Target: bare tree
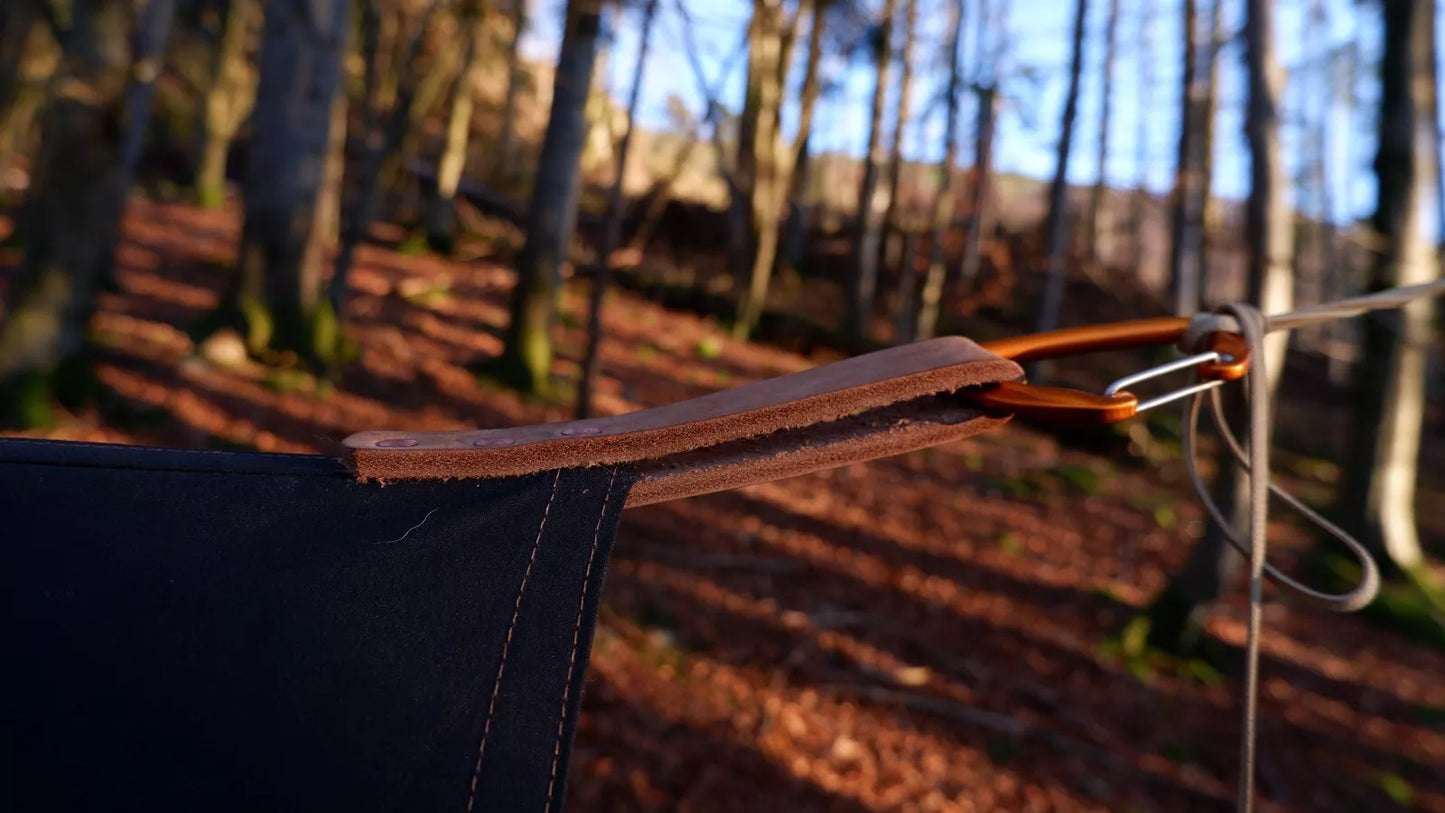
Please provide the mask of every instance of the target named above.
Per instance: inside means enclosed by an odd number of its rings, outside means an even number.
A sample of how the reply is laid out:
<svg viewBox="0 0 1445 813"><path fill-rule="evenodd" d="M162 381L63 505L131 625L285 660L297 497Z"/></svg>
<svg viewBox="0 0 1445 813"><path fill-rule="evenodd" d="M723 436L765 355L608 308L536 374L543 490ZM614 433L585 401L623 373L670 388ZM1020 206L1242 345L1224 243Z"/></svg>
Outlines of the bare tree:
<svg viewBox="0 0 1445 813"><path fill-rule="evenodd" d="M1069 86L1062 114L1054 177L1050 188L1049 205L1044 231L1048 268L1045 275L1043 292L1036 320L1037 330L1041 332L1051 330L1058 326L1064 288L1068 246L1068 213L1067 172L1077 109L1083 57L1085 23L1087 15L1087 0L1077 0L1073 26Z"/></svg>
<svg viewBox="0 0 1445 813"><path fill-rule="evenodd" d="M904 22L902 47L899 53L900 76L894 118L894 128L891 135L887 169L887 207L885 211L883 237L880 243L880 264L885 267L901 263L900 255L903 229L903 214L899 199L900 182L904 166L902 150L906 129L910 121L913 72L913 58L918 0L904 0Z"/></svg>
<svg viewBox="0 0 1445 813"><path fill-rule="evenodd" d="M1276 55L1272 0L1249 0L1245 34L1249 80L1249 99L1246 126L1251 158L1251 191L1246 210L1246 240L1249 247L1248 273L1250 301L1266 313L1286 312L1293 306L1293 277L1294 219L1288 196L1289 176L1279 139L1286 74ZM1267 359L1271 388L1277 385L1288 343L1288 334L1277 333L1266 339Z"/></svg>
<svg viewBox="0 0 1445 813"><path fill-rule="evenodd" d="M446 77L450 77L460 49L450 40L439 57L431 61L428 72L419 75L413 66L418 63L426 31L440 8L441 0L430 0L416 19L398 70L402 73L393 105L382 128L375 125L381 120L380 110L369 106L364 113L361 139L366 146L358 170L358 188L345 214L338 254L329 287L329 297L333 312L339 320L343 312L354 254L376 215L385 165L402 147L405 138L418 122L421 112L427 109Z"/></svg>
<svg viewBox="0 0 1445 813"><path fill-rule="evenodd" d="M1220 54L1224 44L1223 14L1224 0L1213 0L1211 7L1211 20L1206 49L1201 49L1202 71L1206 78L1203 107L1197 118L1202 128L1199 150L1201 165L1196 199L1189 211L1197 221L1201 277L1199 283L1201 301L1208 284L1211 230L1219 221L1219 203L1212 194L1214 174L1214 158L1219 94Z"/></svg>
<svg viewBox="0 0 1445 813"><path fill-rule="evenodd" d="M958 285L971 289L981 266L983 236L990 232L991 209L989 205L989 188L991 179L994 130L998 104L998 87L1006 51L1007 33L1003 25L1008 12L1004 1L992 3L986 1L979 3L973 85L977 98L973 182L969 191L966 227Z"/></svg>
<svg viewBox="0 0 1445 813"><path fill-rule="evenodd" d="M640 252L648 246L671 198L673 187L684 171L698 145L702 127L711 127L711 136L708 140L717 158L717 167L731 195L735 195L735 180L725 161L726 152L717 123L723 110L718 101L720 93L741 57L746 52L747 40L745 32L719 69L718 78L710 81L697 55L691 20L680 2L676 7L683 19L684 44L706 113L691 129L688 143L678 153L669 171L649 192L647 206L639 219L639 225L629 241L629 247Z"/></svg>
<svg viewBox="0 0 1445 813"><path fill-rule="evenodd" d="M964 24L964 0L955 0L951 8L952 27L946 49L948 56L949 74L944 142L945 152L938 168L938 190L934 199L930 221L929 250L929 262L918 308L916 325L911 328L909 339L932 339L937 326L946 273L943 241L947 230L953 219L953 204L955 193L953 182L957 157L957 123L962 81L958 52Z"/></svg>
<svg viewBox="0 0 1445 813"><path fill-rule="evenodd" d="M453 83L451 103L448 112L443 149L437 163L435 186L427 203L426 228L428 243L437 251L450 254L455 237L455 198L465 166L471 129L477 84L483 79L487 66L484 45L487 28L483 0L466 0L460 11L459 22L466 34L466 43L462 66Z"/></svg>
<svg viewBox="0 0 1445 813"><path fill-rule="evenodd" d="M14 102L21 83L24 57L32 31L40 27L45 19L43 3L49 0L11 0L0 7L0 118L5 117Z"/></svg>
<svg viewBox="0 0 1445 813"><path fill-rule="evenodd" d="M1133 196L1130 229L1131 268L1142 269L1144 264L1144 234L1148 208L1153 197L1149 189L1150 146L1152 93L1153 88L1152 39L1154 5L1146 2L1141 10L1136 55L1138 89L1136 147L1136 184Z"/></svg>
<svg viewBox="0 0 1445 813"><path fill-rule="evenodd" d="M163 63L176 12L176 0L149 0L140 9L136 17L130 59L130 75L123 99L119 134L120 144L117 173L112 190L114 197L111 206L117 214L107 222L108 230L101 235L104 246L98 259L101 264L99 272L101 280L113 281L115 252L120 239L121 220L148 133L156 86Z"/></svg>
<svg viewBox="0 0 1445 813"><path fill-rule="evenodd" d="M46 0L13 0L0 5L0 167L10 167L13 156L33 154L35 125L47 100L47 88L59 62L59 38L65 34ZM10 173L0 173L0 197L11 192Z"/></svg>
<svg viewBox="0 0 1445 813"><path fill-rule="evenodd" d="M343 192L346 173L350 106L350 100L345 92L337 92L332 101L329 137L321 182L318 194L313 227L317 236L315 245L322 256L328 255L336 249L341 238L343 222L342 217Z"/></svg>
<svg viewBox="0 0 1445 813"><path fill-rule="evenodd" d="M637 57L626 112L625 128L616 152L614 176L608 199L608 217L602 243L597 252L589 305L587 341L577 391L576 410L578 419L589 417L592 411L591 396L598 369L602 326L602 304L611 276L611 252L621 243L621 230L624 208L623 190L627 163L649 47L658 0L647 0L643 13Z"/></svg>
<svg viewBox="0 0 1445 813"><path fill-rule="evenodd" d="M248 57L261 17L261 5L255 0L227 0L219 41L212 64L210 81L198 110L197 123L197 158L194 183L198 202L205 207L219 206L224 196L227 158L236 133L250 113L255 101L257 73Z"/></svg>
<svg viewBox="0 0 1445 813"><path fill-rule="evenodd" d="M498 371L502 377L529 392L548 393L553 353L551 333L560 266L567 258L576 219L580 180L580 158L587 131L586 108L598 49L602 0L569 0L564 35L555 75L551 111L538 164L527 220L527 237L517 262L517 283L511 299L510 318Z"/></svg>
<svg viewBox="0 0 1445 813"><path fill-rule="evenodd" d="M1337 67L1332 73L1332 103L1339 106L1341 118L1349 123L1357 120L1363 100L1359 91L1359 80L1363 65L1359 30L1355 29L1347 41L1336 52ZM1327 355L1327 373L1331 384L1343 388L1351 385L1353 359L1339 351L1344 347L1359 347L1361 325L1352 322L1336 321L1323 326L1331 350ZM1357 251L1341 251L1327 267L1327 287L1337 296L1349 296L1356 292L1363 272ZM1357 135L1352 127L1331 127L1328 135L1339 142L1330 148L1330 153L1352 156L1357 152L1354 146ZM1352 214L1356 211L1350 186L1347 182L1339 186L1340 200L1338 210ZM1334 13L1359 19L1359 14L1351 5L1334 8Z"/></svg>
<svg viewBox="0 0 1445 813"><path fill-rule="evenodd" d="M130 176L126 152L144 130L149 116L149 95L127 93L135 79L137 44L140 48L146 78L169 28L173 6L166 0L152 0L138 10L101 0L77 0L71 8L69 26L61 32L62 52L49 103L41 121L40 150L34 161L34 179L17 224L25 236L25 256L18 276L12 284L8 311L0 327L0 423L27 425L47 423L53 401L75 402L89 394L91 379L86 354L87 327L95 305L95 295L118 229Z"/></svg>
<svg viewBox="0 0 1445 813"><path fill-rule="evenodd" d="M738 121L738 136L734 151L729 152L721 125L725 112L719 102L722 80L710 83L700 57L691 17L683 0L676 0L675 8L683 22L684 51L700 94L706 106L704 124L709 127L716 168L727 189L728 197L727 263L736 287L741 287L742 278L749 268L748 255L749 240L748 207L751 183L745 193L740 178L752 178L752 153L743 149L743 145L752 143L750 138L745 138L755 117L748 107L749 100L756 105L757 95L745 95L744 107ZM729 57L722 73L723 78L730 75L732 61L738 54L746 54L750 71L754 47L753 27L754 21L751 16L733 55Z"/></svg>
<svg viewBox="0 0 1445 813"><path fill-rule="evenodd" d="M896 261L898 272L897 305L894 344L908 343L915 340L919 315L917 248L922 233L916 220L909 218L900 223L898 237L900 244Z"/></svg>
<svg viewBox="0 0 1445 813"><path fill-rule="evenodd" d="M1430 119L1432 124L1434 153L1437 158L1436 163L1437 238L1440 248L1440 264L1445 267L1445 121L1441 121L1442 111L1441 90L1437 85L1431 97ZM1437 41L1433 46L1434 56L1433 76L1440 77L1445 70L1445 57L1441 56L1439 44Z"/></svg>
<svg viewBox="0 0 1445 813"><path fill-rule="evenodd" d="M513 165L515 146L515 119L517 103L524 77L521 62L520 43L526 29L526 0L509 0L507 7L510 13L511 21L507 61L508 78L501 115L502 130L497 151L497 168L505 174Z"/></svg>
<svg viewBox="0 0 1445 813"><path fill-rule="evenodd" d="M796 268L801 262L808 217L805 207L809 177L809 148L812 131L812 124L821 88L819 72L823 53L823 46L832 0L814 0L808 47L800 93L799 121L792 146L788 190L788 211L780 247L780 261L786 266Z"/></svg>
<svg viewBox="0 0 1445 813"><path fill-rule="evenodd" d="M1433 302L1418 301L1399 311L1370 318L1364 325L1364 359L1357 365L1352 444L1339 504L1347 524L1388 570L1415 574L1424 561L1415 521L1416 479L1425 402L1427 349L1435 337ZM1376 236L1369 286L1374 289L1422 283L1440 278L1439 257L1425 236L1425 217L1439 158L1434 146L1438 124L1429 116L1434 106L1436 45L1432 3L1428 0L1388 0L1384 1L1384 51L1380 64L1381 86L1378 153L1376 158L1377 204L1372 223Z"/></svg>
<svg viewBox="0 0 1445 813"><path fill-rule="evenodd" d="M126 87L120 131L122 179L120 184L123 197L128 192L146 140L156 89L156 84L161 72L175 16L177 0L147 0L139 8L134 20L130 59L130 77Z"/></svg>
<svg viewBox="0 0 1445 813"><path fill-rule="evenodd" d="M323 293L323 248L328 237L318 229L318 216L337 204L328 200L327 169L351 3L346 0L288 0L267 6L260 49L260 74L252 127L267 136L252 141L244 185L245 217L238 257L238 273L215 314L197 327L200 336L231 324L241 329L249 351L255 355L267 350L292 351L315 366L334 362L339 336L337 317Z"/></svg>
<svg viewBox="0 0 1445 813"><path fill-rule="evenodd" d="M1303 166L1297 210L1296 249L1295 254L1297 298L1310 304L1349 294L1344 291L1330 292L1330 265L1336 261L1330 169L1330 122L1336 97L1334 76L1336 72L1335 48L1328 35L1329 27L1328 4L1323 0L1312 0L1305 20L1304 41L1309 44L1310 61L1309 68L1310 79L1308 99L1301 104ZM1297 341L1319 347L1319 337L1328 335L1326 326L1296 331Z"/></svg>
<svg viewBox="0 0 1445 813"><path fill-rule="evenodd" d="M993 145L998 103L998 90L996 84L976 87L977 112L973 182L969 192L968 214L959 283L970 288L976 280L981 266L984 237L992 220L989 193L991 182Z"/></svg>
<svg viewBox="0 0 1445 813"><path fill-rule="evenodd" d="M1173 195L1170 258L1170 286L1176 315L1189 315L1198 310L1203 284L1203 217L1206 151L1204 147L1203 130L1208 91L1205 72L1199 70L1199 42L1197 0L1183 0L1184 48L1181 99L1181 120Z"/></svg>
<svg viewBox="0 0 1445 813"><path fill-rule="evenodd" d="M361 100L363 131L368 133L375 124L374 113L394 108L401 72L405 67L405 54L400 52L406 45L401 36L411 4L384 0L360 0L359 9L361 13L360 27L364 77Z"/></svg>
<svg viewBox="0 0 1445 813"><path fill-rule="evenodd" d="M855 250L855 270L850 293L846 329L857 338L866 335L871 318L878 277L878 261L884 218L888 205L886 186L880 186L879 179L886 157L883 139L883 122L892 56L892 32L897 0L884 0L873 45L875 83L871 109L869 137L862 182L860 186L857 209L857 236Z"/></svg>
<svg viewBox="0 0 1445 813"><path fill-rule="evenodd" d="M1286 196L1289 175L1283 162L1279 132L1285 76L1274 49L1273 3L1269 0L1248 0L1245 31L1249 82L1249 101L1246 127L1251 153L1251 190L1246 213L1249 301L1266 313L1287 312L1293 304L1293 274L1294 218ZM1221 596L1239 570L1240 558L1229 546L1223 529L1211 526L1196 546L1182 571L1171 580L1147 611L1151 624L1149 639L1156 646L1175 651L1189 650L1197 643L1202 612ZM1212 489L1222 512L1239 526L1247 499L1245 478L1231 460L1221 464ZM1264 358L1271 392L1254 397L1272 397L1282 372L1288 336L1282 333L1267 337ZM1232 390L1227 409L1237 417L1245 409L1237 390Z"/></svg>
<svg viewBox="0 0 1445 813"><path fill-rule="evenodd" d="M1085 232L1089 241L1088 254L1094 262L1103 261L1111 248L1109 244L1113 234L1113 223L1105 198L1107 187L1107 170L1112 104L1115 56L1119 15L1119 0L1109 0L1105 37L1105 54L1102 67L1101 112L1099 139L1097 147L1097 179L1092 190L1088 214L1089 222Z"/></svg>
<svg viewBox="0 0 1445 813"><path fill-rule="evenodd" d="M782 103L791 50L803 8L788 22L785 17L782 0L756 0L750 29L749 66L744 109L740 122L736 179L744 204L734 208L747 214L748 250L734 257L734 271L741 284L741 294L733 333L740 338L749 335L761 318L779 245L780 233L779 217L787 183L780 141Z"/></svg>

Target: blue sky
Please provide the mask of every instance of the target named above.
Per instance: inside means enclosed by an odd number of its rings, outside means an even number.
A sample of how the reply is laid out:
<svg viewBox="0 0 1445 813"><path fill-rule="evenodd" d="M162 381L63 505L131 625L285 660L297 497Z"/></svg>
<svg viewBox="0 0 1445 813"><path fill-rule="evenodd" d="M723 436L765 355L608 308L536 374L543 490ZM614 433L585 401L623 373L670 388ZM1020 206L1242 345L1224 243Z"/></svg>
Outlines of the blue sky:
<svg viewBox="0 0 1445 813"><path fill-rule="evenodd" d="M1277 3L1277 49L1290 75L1286 100L1285 153L1302 171L1307 151L1301 128L1291 120L1307 109L1317 110L1326 91L1320 72L1308 63L1326 50L1356 43L1362 59L1355 88L1360 105L1352 123L1344 103L1331 104L1330 166L1334 218L1368 214L1373 206L1373 113L1379 23L1373 4L1344 0L1322 0L1328 16L1327 33L1306 45L1306 16L1314 0L1285 0ZM1177 138L1181 0L1152 4L1149 50L1139 48L1144 0L1122 0L1107 176L1114 185L1133 187L1140 175L1139 144L1143 136L1148 184L1159 192L1170 185ZM1041 178L1051 177L1061 108L1066 90L1072 1L991 0L1007 7L1005 59L996 67L1005 78L1005 110L999 122L996 160L1000 169ZM641 119L646 127L665 127L667 98L677 96L696 112L703 107L685 51L682 21L671 0L662 0L645 80ZM1242 199L1248 192L1248 152L1242 125L1247 92L1242 43L1236 37L1222 52L1220 102L1216 133L1214 190L1218 195ZM873 82L868 66L834 57L824 65L825 76L835 79L839 89L818 108L814 140L815 149L862 154ZM1101 109L1106 1L1090 2L1079 115L1069 171L1072 183L1094 182ZM750 14L749 0L684 0L695 22L695 37L703 64L715 72L738 42ZM947 33L946 0L919 0L920 33L913 107L916 112L939 93L946 77L937 69ZM625 97L635 60L640 12L635 6L614 22L606 78L614 97ZM524 47L530 57L544 59L556 55L562 4L559 0L534 0L533 24ZM928 122L905 129L905 155L916 160L941 156L944 119L941 109ZM735 111L742 97L744 64L738 59L721 99ZM961 113L961 156L971 156L973 109L967 95ZM1240 31L1244 3L1237 0L1223 6L1226 35ZM978 46L971 31L964 44L964 69L971 72ZM796 119L795 105L784 110L786 130ZM1441 43L1445 43L1445 14L1436 14ZM969 1L970 28L979 3ZM789 77L799 82L801 65Z"/></svg>

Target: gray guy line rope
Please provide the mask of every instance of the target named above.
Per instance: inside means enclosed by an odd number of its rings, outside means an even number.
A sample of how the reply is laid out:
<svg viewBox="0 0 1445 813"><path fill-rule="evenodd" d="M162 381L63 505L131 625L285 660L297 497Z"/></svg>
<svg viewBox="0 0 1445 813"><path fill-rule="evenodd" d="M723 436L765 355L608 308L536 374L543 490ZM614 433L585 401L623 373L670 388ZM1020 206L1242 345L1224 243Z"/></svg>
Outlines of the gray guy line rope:
<svg viewBox="0 0 1445 813"><path fill-rule="evenodd" d="M1179 348L1187 353L1198 352L1207 334L1221 330L1243 335L1250 350L1250 362L1246 383L1248 419L1244 445L1230 429L1218 388L1210 391L1212 420L1229 453L1242 466L1248 479L1249 503L1248 540L1243 540L1213 499L1197 468L1198 424L1205 393L1196 394L1186 405L1183 449L1188 477L1207 511L1231 545L1249 560L1250 575L1237 808L1243 813L1254 810L1254 782L1257 748L1259 664L1264 578L1268 578L1284 591L1317 607L1343 612L1360 609L1374 599L1381 579L1375 561L1356 539L1271 483L1269 460L1271 408L1264 342L1265 334L1361 315L1374 310L1398 308L1424 298L1445 295L1445 279L1424 284L1398 288L1267 317L1250 304L1229 304L1214 313L1196 314ZM1272 567L1266 560L1268 504L1271 493L1346 545L1361 567L1361 578L1353 588L1343 594L1327 594L1305 586Z"/></svg>

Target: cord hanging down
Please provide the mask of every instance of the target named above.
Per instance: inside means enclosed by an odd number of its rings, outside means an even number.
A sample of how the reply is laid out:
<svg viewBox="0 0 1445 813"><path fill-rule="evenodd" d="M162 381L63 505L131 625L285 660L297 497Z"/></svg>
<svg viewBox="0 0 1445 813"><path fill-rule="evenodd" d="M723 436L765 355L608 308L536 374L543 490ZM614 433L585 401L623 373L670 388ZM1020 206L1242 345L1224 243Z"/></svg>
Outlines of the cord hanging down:
<svg viewBox="0 0 1445 813"><path fill-rule="evenodd" d="M1264 579L1268 578L1287 593L1320 607L1336 611L1354 611L1367 605L1378 593L1380 577L1375 561L1357 540L1271 483L1269 469L1271 404L1263 343L1265 334L1358 316L1371 311L1401 307L1422 298L1445 295L1445 280L1388 290L1374 294L1266 317L1251 305L1233 304L1193 318L1179 344L1181 351L1200 354L1118 381L1105 392L1110 394L1144 378L1197 364L1208 357L1206 342L1223 331L1242 335L1252 361L1248 371L1248 426L1243 445L1230 429L1215 380L1201 383L1185 408L1184 454L1189 479L1210 516L1232 546L1250 561L1250 578L1237 809L1245 813L1254 810L1254 782L1258 742L1258 691ZM1268 501L1272 493L1346 545L1361 567L1360 581L1346 593L1335 595L1319 592L1290 579L1267 562ZM1211 398L1211 417L1226 448L1247 473L1249 493L1248 539L1243 541L1210 495L1197 467L1198 421L1205 394ZM1165 398L1182 397L1182 392Z"/></svg>

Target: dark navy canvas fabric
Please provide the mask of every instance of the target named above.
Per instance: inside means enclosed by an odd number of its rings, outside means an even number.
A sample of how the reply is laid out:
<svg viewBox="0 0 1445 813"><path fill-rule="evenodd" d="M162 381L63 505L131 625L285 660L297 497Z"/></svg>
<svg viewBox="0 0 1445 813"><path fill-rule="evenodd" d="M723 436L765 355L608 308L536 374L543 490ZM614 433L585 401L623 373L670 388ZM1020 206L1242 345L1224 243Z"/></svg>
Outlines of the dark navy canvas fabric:
<svg viewBox="0 0 1445 813"><path fill-rule="evenodd" d="M633 473L591 467L502 480L357 483L330 458L0 440L0 566L8 609L4 664L4 807L20 810L559 810L606 562Z"/></svg>

